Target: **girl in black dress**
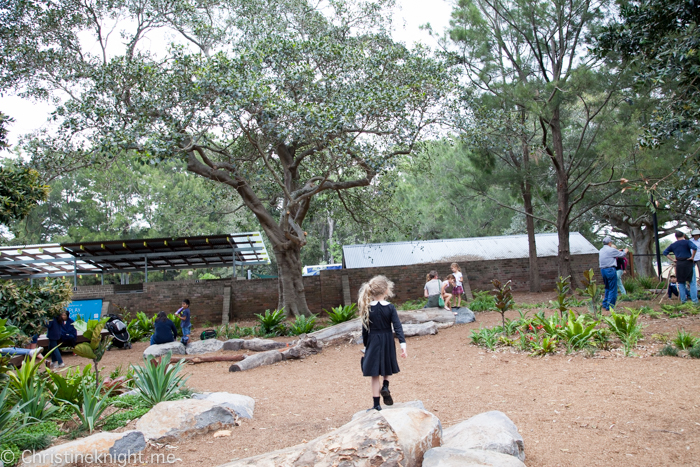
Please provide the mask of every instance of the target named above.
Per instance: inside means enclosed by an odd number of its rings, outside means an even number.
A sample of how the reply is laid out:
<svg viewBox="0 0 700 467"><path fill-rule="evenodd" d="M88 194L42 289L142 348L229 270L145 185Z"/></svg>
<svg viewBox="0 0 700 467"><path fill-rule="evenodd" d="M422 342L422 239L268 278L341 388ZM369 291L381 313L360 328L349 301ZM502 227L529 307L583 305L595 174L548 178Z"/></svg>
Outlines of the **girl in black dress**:
<svg viewBox="0 0 700 467"><path fill-rule="evenodd" d="M396 352L392 327L398 338L402 350L401 354L402 358L407 358L406 343L402 327L395 306L384 300L393 296L393 283L384 276L376 276L362 285L359 292L358 305L362 322L362 334L365 352L362 362L363 375L371 377L371 387L373 399L373 409L381 411L380 394L384 401L385 405L394 405L389 389L389 376L400 371L396 357ZM383 377L383 383L380 387L380 376Z"/></svg>

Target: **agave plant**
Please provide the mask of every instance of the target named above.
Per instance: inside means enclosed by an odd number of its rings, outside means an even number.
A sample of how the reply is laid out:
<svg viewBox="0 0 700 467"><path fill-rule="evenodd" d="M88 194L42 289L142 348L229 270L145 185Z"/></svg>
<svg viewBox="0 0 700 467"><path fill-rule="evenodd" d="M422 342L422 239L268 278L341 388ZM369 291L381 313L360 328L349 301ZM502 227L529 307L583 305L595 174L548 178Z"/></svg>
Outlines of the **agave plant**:
<svg viewBox="0 0 700 467"><path fill-rule="evenodd" d="M104 388L102 384L97 385L85 385L82 387L81 402L78 404L68 401L63 401L66 405L70 407L74 413L79 419L83 428L92 433L98 427L102 415L109 406L108 398L113 389L108 389L103 393Z"/></svg>
<svg viewBox="0 0 700 467"><path fill-rule="evenodd" d="M93 360L96 379L99 380L99 374L98 365L112 340L112 336L108 335L103 336L102 331L109 318L106 317L100 320L90 320L87 325L87 329L82 335L90 341L77 344L74 348L74 353L79 356Z"/></svg>
<svg viewBox="0 0 700 467"><path fill-rule="evenodd" d="M172 356L169 351L160 361L156 359L144 357L144 366L139 366L133 367L133 376L134 386L139 390L141 398L149 405L153 406L160 402L176 399L180 388L185 384L187 377L178 374L185 364L185 360L181 360L174 364L169 364Z"/></svg>

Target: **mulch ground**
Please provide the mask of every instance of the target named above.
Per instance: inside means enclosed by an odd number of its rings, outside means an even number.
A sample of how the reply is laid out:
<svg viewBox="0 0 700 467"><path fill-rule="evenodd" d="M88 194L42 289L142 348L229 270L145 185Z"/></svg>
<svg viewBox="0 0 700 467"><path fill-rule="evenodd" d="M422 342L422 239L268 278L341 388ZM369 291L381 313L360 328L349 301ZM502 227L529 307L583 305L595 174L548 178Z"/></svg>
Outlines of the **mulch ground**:
<svg viewBox="0 0 700 467"><path fill-rule="evenodd" d="M470 344L470 330L501 323L498 312L477 313L477 322L440 330L438 335L408 338L408 360L400 359L401 373L392 377L391 388L395 402L419 400L448 427L483 411L500 410L513 419L524 439L527 466L700 466L700 360L655 356L662 345L650 337L659 333L674 334L680 327L700 336L700 317L669 319L644 319L645 336L635 357L623 357L620 351L567 355L563 353L539 358L509 350L490 352ZM182 440L172 446L150 447L149 452L174 453L181 465L217 466L233 459L255 455L308 441L348 422L353 414L372 405L368 379L361 377L359 346L342 345L325 348L322 353L299 361L287 361L245 372L228 373L229 362L218 362L186 366L189 386L201 391L224 391L252 396L256 402L254 420L243 420L230 437L214 438L212 433ZM112 350L101 361L108 372L118 365L139 364L147 343L135 343L132 350ZM542 303L554 298L552 293L516 295L516 303ZM626 306L651 305L658 310L658 302L622 303ZM66 356L67 365L84 363L80 357ZM509 312L508 317L517 318L517 312Z"/></svg>

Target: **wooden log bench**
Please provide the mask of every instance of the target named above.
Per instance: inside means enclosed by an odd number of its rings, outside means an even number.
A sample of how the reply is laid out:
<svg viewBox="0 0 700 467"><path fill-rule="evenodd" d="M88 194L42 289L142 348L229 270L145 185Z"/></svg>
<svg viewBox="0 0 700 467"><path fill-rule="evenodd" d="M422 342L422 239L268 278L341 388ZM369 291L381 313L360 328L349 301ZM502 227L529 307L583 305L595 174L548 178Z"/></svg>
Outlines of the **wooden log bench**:
<svg viewBox="0 0 700 467"><path fill-rule="evenodd" d="M37 346L42 347L49 350L49 340L46 335L47 334L43 334L38 337ZM76 344L84 342L89 342L89 340L83 336L82 332L77 332ZM100 332L103 337L109 334L109 330L104 329Z"/></svg>

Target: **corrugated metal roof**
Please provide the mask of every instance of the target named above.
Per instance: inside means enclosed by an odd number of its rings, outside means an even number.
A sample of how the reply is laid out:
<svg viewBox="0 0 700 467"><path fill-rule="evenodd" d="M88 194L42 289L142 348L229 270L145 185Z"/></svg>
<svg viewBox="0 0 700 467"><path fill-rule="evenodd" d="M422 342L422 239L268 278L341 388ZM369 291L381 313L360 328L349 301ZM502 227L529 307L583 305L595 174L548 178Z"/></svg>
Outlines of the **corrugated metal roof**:
<svg viewBox="0 0 700 467"><path fill-rule="evenodd" d="M499 236L387 243L349 245L343 246L345 268L379 267L431 263L461 262L529 257L527 235L513 235L509 236ZM556 233L535 234L538 257L557 256L558 248L558 237ZM599 253L597 249L578 232L571 232L570 237L570 250L572 255Z"/></svg>

